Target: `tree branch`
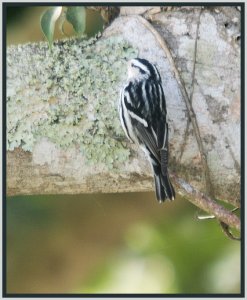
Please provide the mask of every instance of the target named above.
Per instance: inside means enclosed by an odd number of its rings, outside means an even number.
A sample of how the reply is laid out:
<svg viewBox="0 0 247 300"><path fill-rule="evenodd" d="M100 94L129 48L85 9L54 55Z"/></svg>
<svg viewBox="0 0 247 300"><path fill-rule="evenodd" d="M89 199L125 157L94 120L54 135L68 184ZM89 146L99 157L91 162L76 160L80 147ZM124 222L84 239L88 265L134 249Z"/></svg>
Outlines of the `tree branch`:
<svg viewBox="0 0 247 300"><path fill-rule="evenodd" d="M228 211L228 210L206 195L197 190L191 185L184 180L180 178L178 178L175 174L171 174L171 178L176 182L177 190L181 195L186 196L187 196L188 200L196 206L203 210L209 214L212 215L222 223L227 225L240 231L240 219L234 214L230 211Z"/></svg>
<svg viewBox="0 0 247 300"><path fill-rule="evenodd" d="M161 18L161 31L169 28L173 35L164 31L169 37L165 40L160 33L144 19L139 16L118 17L105 31L102 37L86 41L75 39L56 42L51 53L46 43L21 45L7 48L7 104L8 120L7 189L8 195L33 194L77 194L82 193L148 191L153 190L151 170L145 156L125 139L120 124L117 110L119 91L126 78L126 61L136 56L143 57L157 64L162 77L167 106L170 135L170 156L169 165L178 189L185 188L182 178L190 185L190 201L234 228L239 228L239 221L223 208L208 197L201 179L202 170L200 153L206 152L208 166L215 190L215 199L219 199L239 207L240 190L239 161L238 152L240 148L239 140L235 138L239 132L239 79L232 82L229 78L236 78L240 68L236 61L238 46L233 47L228 39L221 41L222 35L209 36L212 40L216 36L225 54L226 49L231 55L225 59L215 46L214 40L201 45L205 38L204 30L210 26L212 32L219 30L211 12L205 10L200 23L200 39L197 43L197 64L198 72L193 92L194 98L192 107L187 92L188 87L192 84L183 80L181 74L191 77L187 64L193 63L193 56L185 60L193 51L195 44L190 48L187 36L184 32L189 29L188 18L172 12L155 13L154 18ZM193 136L189 136L182 160L179 159L187 120L186 111L189 111L197 141ZM209 51L221 59L221 65L212 67L202 59ZM180 68L175 66L171 51L177 51L176 63ZM200 137L202 147L198 152L198 137ZM203 46L209 44L211 49ZM186 55L178 56L186 51ZM214 81L209 81L213 75ZM227 117L223 114L227 110Z"/></svg>

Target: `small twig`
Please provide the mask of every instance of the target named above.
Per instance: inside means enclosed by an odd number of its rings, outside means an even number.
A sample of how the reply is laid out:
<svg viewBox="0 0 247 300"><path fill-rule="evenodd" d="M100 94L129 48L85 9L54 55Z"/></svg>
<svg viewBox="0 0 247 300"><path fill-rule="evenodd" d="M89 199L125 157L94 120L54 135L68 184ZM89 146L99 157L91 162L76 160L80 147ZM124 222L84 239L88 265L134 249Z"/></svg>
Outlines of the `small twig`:
<svg viewBox="0 0 247 300"><path fill-rule="evenodd" d="M237 237L232 234L230 230L230 226L221 221L219 222L222 229L225 235L229 238L233 240L237 240L239 241L242 239L239 237ZM198 220L206 220L215 219L217 218L213 215L198 215L196 216ZM239 209L238 207L235 208L231 210L232 213Z"/></svg>
<svg viewBox="0 0 247 300"><path fill-rule="evenodd" d="M240 241L241 239L241 237L237 237L235 236L231 233L229 225L224 223L225 222L220 222L221 227L226 236L233 240L237 240Z"/></svg>
<svg viewBox="0 0 247 300"><path fill-rule="evenodd" d="M204 220L215 219L215 216L213 215L198 215L197 213L196 218L199 220Z"/></svg>
<svg viewBox="0 0 247 300"><path fill-rule="evenodd" d="M202 11L202 8L200 8L197 25L195 41L194 52L193 62L192 79L191 90L190 99L189 99L192 106L193 95L194 93L195 77L196 61L197 51L197 44L199 32L200 20L201 15ZM189 125L191 121L189 117L187 120L187 122L184 137L184 139L181 147L181 151L179 159L181 161L185 148L189 134L188 135Z"/></svg>
<svg viewBox="0 0 247 300"><path fill-rule="evenodd" d="M192 77L192 81L190 99L190 103L192 103L193 96L194 92L195 78L196 61L197 55L197 45L199 33L200 21L201 16L202 12L202 8L200 8L200 10L198 18L196 33L195 42L194 51L193 66Z"/></svg>
<svg viewBox="0 0 247 300"><path fill-rule="evenodd" d="M177 186L177 191L184 196L187 196L189 201L209 214L215 216L216 219L230 227L234 228L240 231L240 219L234 214L230 211L220 205L215 201L208 196L202 193L196 189L184 180L178 177L174 174L171 174L171 179L172 177ZM181 190L179 192L179 189L183 189Z"/></svg>
<svg viewBox="0 0 247 300"><path fill-rule="evenodd" d="M184 153L188 138L189 134L189 128L190 122L191 122L189 118L187 120L185 132L183 137L183 141L181 145L181 149L180 154L178 161L181 162L182 157Z"/></svg>

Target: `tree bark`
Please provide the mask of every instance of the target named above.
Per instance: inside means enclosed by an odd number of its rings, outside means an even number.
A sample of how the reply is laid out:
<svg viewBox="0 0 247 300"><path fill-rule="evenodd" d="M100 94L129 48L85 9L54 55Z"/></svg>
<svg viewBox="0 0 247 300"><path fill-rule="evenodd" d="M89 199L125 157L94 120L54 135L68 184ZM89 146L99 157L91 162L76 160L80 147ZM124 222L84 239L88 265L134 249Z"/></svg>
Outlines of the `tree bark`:
<svg viewBox="0 0 247 300"><path fill-rule="evenodd" d="M170 158L169 163L170 172L184 179L195 188L214 199L219 199L239 207L240 195L240 11L234 7L216 7L206 8L196 7L168 8L164 9L148 7L140 12L121 8L120 16L104 31L103 36L87 41L77 39L55 42L51 53L46 43L21 45L7 48L7 195L34 194L72 194L81 193L149 191L153 189L151 169L145 157L136 147L127 141L121 129L117 111L119 90L126 80L126 60L137 56L145 58L156 64L161 74L168 110Z"/></svg>

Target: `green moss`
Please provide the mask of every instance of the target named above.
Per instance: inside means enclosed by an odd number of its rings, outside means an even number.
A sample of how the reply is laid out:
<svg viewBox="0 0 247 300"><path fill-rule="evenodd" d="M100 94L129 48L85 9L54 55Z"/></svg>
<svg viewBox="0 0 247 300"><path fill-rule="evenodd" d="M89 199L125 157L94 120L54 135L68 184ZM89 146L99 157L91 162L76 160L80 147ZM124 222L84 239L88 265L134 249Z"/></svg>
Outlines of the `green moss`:
<svg viewBox="0 0 247 300"><path fill-rule="evenodd" d="M27 151L32 151L33 147L42 137L46 137L61 147L66 148L77 145L90 163L104 163L110 168L126 160L130 153L116 137L123 135L118 116L117 110L119 90L126 78L126 60L137 56L137 51L130 46L127 42L119 37L97 40L93 39L85 41L73 39L55 43L50 53L47 43L20 45L16 47L9 47L7 53L7 96L8 132L7 146L10 151L17 147L21 147Z"/></svg>

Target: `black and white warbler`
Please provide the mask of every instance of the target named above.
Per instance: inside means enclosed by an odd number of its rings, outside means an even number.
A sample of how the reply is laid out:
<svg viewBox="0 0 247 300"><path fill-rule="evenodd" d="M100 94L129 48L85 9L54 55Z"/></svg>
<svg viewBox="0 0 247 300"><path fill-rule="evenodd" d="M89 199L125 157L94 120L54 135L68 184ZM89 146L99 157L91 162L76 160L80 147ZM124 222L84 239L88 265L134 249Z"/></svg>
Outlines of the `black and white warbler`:
<svg viewBox="0 0 247 300"><path fill-rule="evenodd" d="M156 194L156 197L159 202L163 202L166 199L174 200L175 196L175 192L169 178L168 169L168 130L166 104L160 75L156 67L145 59L136 58L129 61L128 66L128 81L121 91L119 105L119 112L121 123L127 137L133 142L139 144L142 149L148 156L153 169Z"/></svg>

